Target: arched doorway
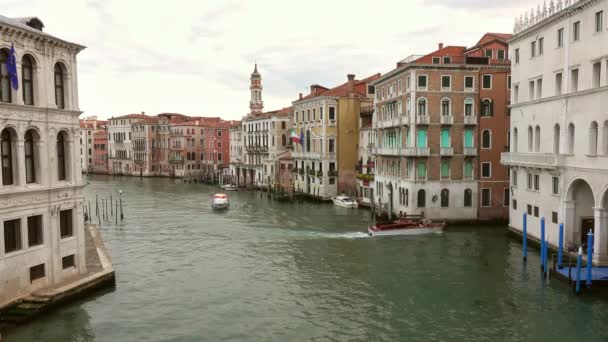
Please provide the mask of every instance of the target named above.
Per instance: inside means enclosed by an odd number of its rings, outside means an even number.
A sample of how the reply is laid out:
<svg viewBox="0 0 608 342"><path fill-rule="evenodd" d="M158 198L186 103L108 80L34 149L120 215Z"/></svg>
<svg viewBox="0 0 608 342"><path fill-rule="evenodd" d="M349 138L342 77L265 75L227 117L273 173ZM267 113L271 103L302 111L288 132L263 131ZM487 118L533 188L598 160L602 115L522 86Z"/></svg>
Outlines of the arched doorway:
<svg viewBox="0 0 608 342"><path fill-rule="evenodd" d="M594 217L595 197L591 187L584 179L576 179L569 185L566 197L565 215L566 231L566 242L577 246L582 245L586 245L587 239L587 234L590 230L594 231L595 221Z"/></svg>

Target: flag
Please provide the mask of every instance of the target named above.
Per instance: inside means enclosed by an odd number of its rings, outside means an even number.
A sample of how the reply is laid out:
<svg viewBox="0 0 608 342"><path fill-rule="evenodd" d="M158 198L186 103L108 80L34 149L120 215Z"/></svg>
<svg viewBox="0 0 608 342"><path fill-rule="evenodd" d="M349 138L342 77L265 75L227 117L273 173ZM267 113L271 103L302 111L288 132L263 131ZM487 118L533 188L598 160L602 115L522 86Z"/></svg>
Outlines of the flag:
<svg viewBox="0 0 608 342"><path fill-rule="evenodd" d="M11 44L11 48L6 63L6 67L9 78L13 89L17 90L18 88L18 78L17 71L15 53L14 46L15 45Z"/></svg>
<svg viewBox="0 0 608 342"><path fill-rule="evenodd" d="M300 143L303 147L304 143L304 134L303 130L301 130L300 137Z"/></svg>
<svg viewBox="0 0 608 342"><path fill-rule="evenodd" d="M300 142L300 138L297 134L295 130L296 129L292 129L291 131L290 138L293 143L298 143Z"/></svg>

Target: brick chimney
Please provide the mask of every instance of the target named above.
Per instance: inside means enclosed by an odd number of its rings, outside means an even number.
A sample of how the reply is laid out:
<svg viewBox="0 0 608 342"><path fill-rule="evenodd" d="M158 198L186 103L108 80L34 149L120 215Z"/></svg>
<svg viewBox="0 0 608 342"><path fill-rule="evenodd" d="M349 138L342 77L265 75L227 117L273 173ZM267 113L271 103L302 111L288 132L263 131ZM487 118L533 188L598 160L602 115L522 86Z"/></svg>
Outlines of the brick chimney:
<svg viewBox="0 0 608 342"><path fill-rule="evenodd" d="M439 43L438 46L438 50L443 49L444 45L443 43Z"/></svg>
<svg viewBox="0 0 608 342"><path fill-rule="evenodd" d="M349 82L352 81L354 81L355 77L355 75L353 74L347 74L347 78Z"/></svg>
<svg viewBox="0 0 608 342"><path fill-rule="evenodd" d="M301 100L303 96L302 97L302 93L299 93L299 99Z"/></svg>

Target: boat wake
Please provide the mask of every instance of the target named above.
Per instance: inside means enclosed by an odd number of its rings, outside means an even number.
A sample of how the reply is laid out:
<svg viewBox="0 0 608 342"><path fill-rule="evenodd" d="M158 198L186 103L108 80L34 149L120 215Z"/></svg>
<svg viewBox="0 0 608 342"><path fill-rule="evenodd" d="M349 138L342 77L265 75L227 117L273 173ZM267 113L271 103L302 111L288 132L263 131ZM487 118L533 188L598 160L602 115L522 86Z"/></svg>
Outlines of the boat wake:
<svg viewBox="0 0 608 342"><path fill-rule="evenodd" d="M310 236L318 238L339 239L353 239L368 238L369 236L367 233L363 232L353 232L337 233L315 232L310 232Z"/></svg>

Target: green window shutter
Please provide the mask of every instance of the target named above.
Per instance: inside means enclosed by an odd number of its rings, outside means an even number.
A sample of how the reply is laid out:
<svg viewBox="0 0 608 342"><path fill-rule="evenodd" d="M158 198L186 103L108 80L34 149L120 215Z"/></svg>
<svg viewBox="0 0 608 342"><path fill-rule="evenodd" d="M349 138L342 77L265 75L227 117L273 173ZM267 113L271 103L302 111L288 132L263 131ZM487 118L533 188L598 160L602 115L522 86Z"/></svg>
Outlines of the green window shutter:
<svg viewBox="0 0 608 342"><path fill-rule="evenodd" d="M473 130L471 129L466 129L465 132L465 147L470 148L474 147L473 146Z"/></svg>
<svg viewBox="0 0 608 342"><path fill-rule="evenodd" d="M450 173L450 169L449 162L445 161L441 163L441 177L444 178L448 178Z"/></svg>
<svg viewBox="0 0 608 342"><path fill-rule="evenodd" d="M419 129L418 132L418 139L417 146L423 148L427 146L426 130L424 129Z"/></svg>
<svg viewBox="0 0 608 342"><path fill-rule="evenodd" d="M426 176L426 165L423 163L419 163L417 166L418 174L418 178L425 178Z"/></svg>
<svg viewBox="0 0 608 342"><path fill-rule="evenodd" d="M472 178L473 174L473 166L471 161L465 161L464 168L464 173L465 177L470 178Z"/></svg>
<svg viewBox="0 0 608 342"><path fill-rule="evenodd" d="M441 130L441 147L448 148L446 147L450 147L450 134L449 129L445 128Z"/></svg>
<svg viewBox="0 0 608 342"><path fill-rule="evenodd" d="M410 135L409 127L406 131L406 146L409 147L411 146Z"/></svg>

